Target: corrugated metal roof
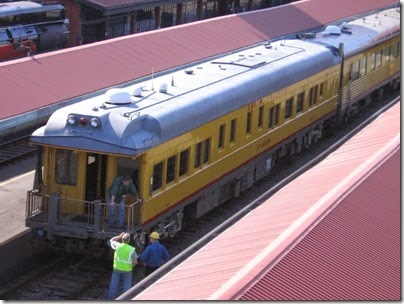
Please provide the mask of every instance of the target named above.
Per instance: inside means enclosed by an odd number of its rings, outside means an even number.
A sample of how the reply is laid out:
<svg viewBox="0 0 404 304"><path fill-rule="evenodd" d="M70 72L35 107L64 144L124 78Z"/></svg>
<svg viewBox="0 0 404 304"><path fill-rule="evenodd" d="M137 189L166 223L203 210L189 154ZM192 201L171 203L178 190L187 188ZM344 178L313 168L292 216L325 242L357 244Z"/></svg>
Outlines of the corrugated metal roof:
<svg viewBox="0 0 404 304"><path fill-rule="evenodd" d="M397 3L393 0L340 0L337 5L334 0L307 0L268 9L227 16L134 35L126 36L105 41L1 63L0 68L0 99L1 105L0 120L1 120L77 98L86 94L120 85L161 71L207 58L298 31L303 31L339 20L348 15L355 15Z"/></svg>
<svg viewBox="0 0 404 304"><path fill-rule="evenodd" d="M313 299L353 300L364 299L400 299L400 204L399 167L397 158L392 158L393 165L387 160L400 149L400 104L398 103L318 165L302 175L273 195L268 201L251 212L153 285L134 298L136 300L184 300L277 299ZM258 281L253 287L248 287Z"/></svg>
<svg viewBox="0 0 404 304"><path fill-rule="evenodd" d="M239 300L383 300L401 300L400 272L400 149L394 155L375 171L354 190L323 220L272 269L238 297Z"/></svg>

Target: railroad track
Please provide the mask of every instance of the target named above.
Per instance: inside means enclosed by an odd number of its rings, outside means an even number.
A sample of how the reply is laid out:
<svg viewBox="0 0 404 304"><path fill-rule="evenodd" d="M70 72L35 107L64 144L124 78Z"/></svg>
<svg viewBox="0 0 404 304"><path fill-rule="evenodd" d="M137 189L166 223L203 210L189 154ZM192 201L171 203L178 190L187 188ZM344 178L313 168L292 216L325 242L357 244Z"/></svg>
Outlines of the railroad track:
<svg viewBox="0 0 404 304"><path fill-rule="evenodd" d="M0 166L10 162L15 161L21 158L34 153L37 151L37 148L29 143L29 136L25 136L7 141L0 144Z"/></svg>
<svg viewBox="0 0 404 304"><path fill-rule="evenodd" d="M74 300L79 299L88 292L90 286L97 285L99 281L104 281L110 278L111 272L111 264L104 259L96 259L85 256L80 256L60 255L40 267L36 267L8 285L3 287L0 293L0 298L4 300Z"/></svg>
<svg viewBox="0 0 404 304"><path fill-rule="evenodd" d="M117 298L119 300L129 300L153 283L226 229L250 211L255 208L283 186L320 161L397 101L399 96L393 102L379 103L365 111L344 130L330 136L325 136L319 143L308 150L301 153L280 161L271 173L244 192L237 198L229 200L196 221L184 224L183 229L172 239L161 240L171 254L172 259L167 263L145 279L142 265L137 265L133 272L132 289ZM74 261L68 255L65 259L53 264L44 263L31 274L26 275L7 287L0 288L0 298L6 300L107 300L107 294L112 268L112 261L103 259L91 259L74 257Z"/></svg>

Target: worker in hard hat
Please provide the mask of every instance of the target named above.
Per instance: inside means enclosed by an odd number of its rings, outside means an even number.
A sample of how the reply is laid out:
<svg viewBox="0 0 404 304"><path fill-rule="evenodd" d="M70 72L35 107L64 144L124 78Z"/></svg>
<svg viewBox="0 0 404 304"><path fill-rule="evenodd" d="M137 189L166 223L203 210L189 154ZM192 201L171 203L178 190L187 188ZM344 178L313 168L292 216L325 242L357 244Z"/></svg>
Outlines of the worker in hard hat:
<svg viewBox="0 0 404 304"><path fill-rule="evenodd" d="M137 265L137 260L138 256L136 252L135 248L129 245L130 241L130 234L122 232L120 235L113 237L110 241L111 248L115 250L114 255L113 270L109 288L108 299L111 300L115 299L117 295L118 287L121 280L123 283L123 292L129 290L132 284L132 274L133 266ZM123 242L119 242L120 239Z"/></svg>
<svg viewBox="0 0 404 304"><path fill-rule="evenodd" d="M140 257L141 262L145 265L145 276L147 276L153 272L170 259L170 255L164 246L159 242L160 238L159 234L157 232L153 232L149 235L150 243Z"/></svg>

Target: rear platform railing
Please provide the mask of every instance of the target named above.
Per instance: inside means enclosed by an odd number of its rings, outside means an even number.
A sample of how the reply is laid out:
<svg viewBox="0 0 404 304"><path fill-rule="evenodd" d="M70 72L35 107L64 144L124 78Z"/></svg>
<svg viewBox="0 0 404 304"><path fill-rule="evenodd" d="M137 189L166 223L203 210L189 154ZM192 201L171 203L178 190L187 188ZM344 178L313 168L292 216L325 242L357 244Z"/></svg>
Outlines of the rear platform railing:
<svg viewBox="0 0 404 304"><path fill-rule="evenodd" d="M34 220L38 222L46 223L52 227L63 226L65 230L71 228L72 230L81 229L91 230L95 232L113 231L118 228L108 226L109 213L107 203L103 200L88 201L72 199L62 198L55 193L50 195L42 194L35 190L27 191L26 220ZM125 204L124 209L124 226L118 229L129 232L133 232L141 225L141 216L142 200L139 199L131 204Z"/></svg>
<svg viewBox="0 0 404 304"><path fill-rule="evenodd" d="M26 213L25 218L28 219L35 219L39 221L47 222L48 218L48 208L49 196L38 192L37 190L32 190L27 192L26 205Z"/></svg>

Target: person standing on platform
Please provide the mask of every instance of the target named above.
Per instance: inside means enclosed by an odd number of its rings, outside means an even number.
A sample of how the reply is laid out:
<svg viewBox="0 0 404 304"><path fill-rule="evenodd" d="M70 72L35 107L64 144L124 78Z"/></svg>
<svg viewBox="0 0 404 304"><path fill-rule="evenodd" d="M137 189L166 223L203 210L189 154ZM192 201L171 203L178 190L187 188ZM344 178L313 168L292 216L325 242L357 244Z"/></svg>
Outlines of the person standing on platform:
<svg viewBox="0 0 404 304"><path fill-rule="evenodd" d="M156 270L170 259L170 255L166 249L163 245L159 243L160 235L156 232L152 232L149 237L150 239L150 243L143 253L141 254L140 259L143 264L145 264L145 277L147 276Z"/></svg>
<svg viewBox="0 0 404 304"><path fill-rule="evenodd" d="M129 245L130 239L130 234L123 232L118 236L113 237L110 241L110 246L114 251L113 270L109 288L108 297L109 300L112 300L116 298L119 285L122 280L123 286L123 293L131 288L132 280L132 274L133 266L137 265L137 260L138 256L136 252L135 248ZM122 242L117 241L121 240Z"/></svg>
<svg viewBox="0 0 404 304"><path fill-rule="evenodd" d="M124 200L127 194L131 194L137 197L137 191L130 176L123 176L125 177L118 176L111 185L108 190L108 198L109 220L109 226L114 227L118 226L119 228L123 228L124 210ZM118 206L118 221L117 226L115 220L115 206Z"/></svg>

